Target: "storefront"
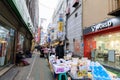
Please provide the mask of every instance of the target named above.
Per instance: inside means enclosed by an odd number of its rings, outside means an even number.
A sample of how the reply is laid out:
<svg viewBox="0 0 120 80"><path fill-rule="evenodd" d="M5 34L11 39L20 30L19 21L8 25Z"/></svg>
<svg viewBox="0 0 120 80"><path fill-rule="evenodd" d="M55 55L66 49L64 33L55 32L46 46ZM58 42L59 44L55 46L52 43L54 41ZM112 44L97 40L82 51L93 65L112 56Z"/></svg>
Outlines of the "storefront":
<svg viewBox="0 0 120 80"><path fill-rule="evenodd" d="M7 26L5 25L0 24L0 68L8 64L13 63L14 51L14 34L15 30L9 27L5 27Z"/></svg>
<svg viewBox="0 0 120 80"><path fill-rule="evenodd" d="M95 25L88 28L84 29L84 56L90 58L90 59L94 58L95 60L108 62L106 61L111 62L118 62L116 61L120 62L120 18L113 18L111 19L110 19Z"/></svg>

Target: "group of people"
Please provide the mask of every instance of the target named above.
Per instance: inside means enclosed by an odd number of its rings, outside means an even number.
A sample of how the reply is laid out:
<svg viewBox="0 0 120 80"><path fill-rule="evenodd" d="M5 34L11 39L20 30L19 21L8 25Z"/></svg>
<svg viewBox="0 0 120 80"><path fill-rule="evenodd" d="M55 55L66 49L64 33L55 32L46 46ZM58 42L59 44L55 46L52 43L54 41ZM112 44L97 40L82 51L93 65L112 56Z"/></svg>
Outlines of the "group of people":
<svg viewBox="0 0 120 80"><path fill-rule="evenodd" d="M34 47L38 50L36 51L40 51L41 55L40 53L40 57L47 57L48 59L48 55L50 52L50 55L56 55L56 57L57 59L64 58L64 42L63 41L59 41L58 45L56 46L52 46L48 47L47 45L47 47L38 45L39 46Z"/></svg>
<svg viewBox="0 0 120 80"><path fill-rule="evenodd" d="M64 42L63 41L59 41L58 45L56 46L47 47L38 45L39 46L34 47L38 50L36 51L40 51L41 55L40 53L40 57L44 57L48 58L48 54L50 54L50 57L52 55L56 55L56 59L64 58ZM31 58L32 56L32 52L31 54L30 50L27 50L23 52L22 50L19 50L16 55L16 65L20 65L21 63L24 67L25 66L30 64L26 61L26 58Z"/></svg>

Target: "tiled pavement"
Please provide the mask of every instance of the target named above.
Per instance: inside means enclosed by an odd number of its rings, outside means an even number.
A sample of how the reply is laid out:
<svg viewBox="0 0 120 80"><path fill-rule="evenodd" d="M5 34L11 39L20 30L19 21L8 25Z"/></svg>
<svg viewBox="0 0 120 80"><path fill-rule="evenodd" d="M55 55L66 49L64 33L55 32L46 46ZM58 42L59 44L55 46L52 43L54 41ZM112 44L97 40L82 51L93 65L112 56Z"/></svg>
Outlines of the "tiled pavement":
<svg viewBox="0 0 120 80"><path fill-rule="evenodd" d="M7 71L9 72L7 72L1 76L0 75L0 80L13 80L15 76L19 71L19 69L18 68L14 66L15 67L13 67L9 70ZM2 73L2 72L1 71L1 73Z"/></svg>
<svg viewBox="0 0 120 80"><path fill-rule="evenodd" d="M34 57L29 60L31 64L31 65L24 67L20 67L20 70L18 74L14 79L15 80L54 80L53 77L53 76L48 66L47 60L43 58L41 58L40 59L39 54L35 54L32 56Z"/></svg>
<svg viewBox="0 0 120 80"><path fill-rule="evenodd" d="M1 77L0 76L0 80L54 80L53 75L49 68L48 63L46 59L42 58L39 57L39 54L33 54L33 57L32 58L28 58L27 61L31 64L29 66L21 67L14 67L11 69L5 74Z"/></svg>

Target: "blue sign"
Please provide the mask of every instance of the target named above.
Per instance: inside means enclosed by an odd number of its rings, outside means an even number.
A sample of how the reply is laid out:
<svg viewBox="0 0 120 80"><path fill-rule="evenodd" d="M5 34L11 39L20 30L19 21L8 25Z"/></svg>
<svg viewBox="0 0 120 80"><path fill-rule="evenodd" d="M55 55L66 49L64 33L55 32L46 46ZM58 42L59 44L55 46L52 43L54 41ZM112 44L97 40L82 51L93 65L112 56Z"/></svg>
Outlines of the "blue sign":
<svg viewBox="0 0 120 80"><path fill-rule="evenodd" d="M48 38L48 42L51 42L51 40L49 36Z"/></svg>
<svg viewBox="0 0 120 80"><path fill-rule="evenodd" d="M63 21L63 18L59 18L59 21Z"/></svg>

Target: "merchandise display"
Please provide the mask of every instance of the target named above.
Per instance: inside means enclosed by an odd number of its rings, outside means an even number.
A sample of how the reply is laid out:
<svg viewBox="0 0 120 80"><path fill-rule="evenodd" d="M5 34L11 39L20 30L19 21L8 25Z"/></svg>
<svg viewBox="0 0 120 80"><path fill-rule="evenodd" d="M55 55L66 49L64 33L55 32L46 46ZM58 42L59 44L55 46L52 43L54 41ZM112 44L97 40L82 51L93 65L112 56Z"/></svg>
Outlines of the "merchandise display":
<svg viewBox="0 0 120 80"><path fill-rule="evenodd" d="M91 61L86 58L78 59L80 58L73 58L70 60L60 59L56 59L52 57L51 57L50 61L49 61L52 66L53 70L53 72L57 74L64 73L68 73L68 74L71 78L71 80L84 80L82 79L89 80L112 80L112 79L108 72L100 63Z"/></svg>

